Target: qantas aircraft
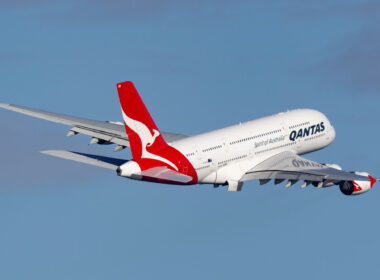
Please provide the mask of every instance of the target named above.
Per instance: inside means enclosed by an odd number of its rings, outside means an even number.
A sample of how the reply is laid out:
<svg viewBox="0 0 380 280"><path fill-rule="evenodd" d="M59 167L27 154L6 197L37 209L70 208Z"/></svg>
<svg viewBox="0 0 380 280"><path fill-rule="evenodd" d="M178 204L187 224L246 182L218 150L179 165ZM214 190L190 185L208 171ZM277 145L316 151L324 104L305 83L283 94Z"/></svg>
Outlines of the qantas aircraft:
<svg viewBox="0 0 380 280"><path fill-rule="evenodd" d="M325 115L315 110L307 109L292 110L255 120L193 136L189 136L159 131L132 82L127 81L117 84L124 123L97 121L48 112L10 104L0 104L2 108L46 120L71 126L67 136L73 136L79 133L92 137L91 144L116 144L114 151L120 151L127 147L131 149L133 160L126 160L68 151L57 150L41 151L45 154L115 170L117 175L132 179L160 183L180 185L211 184L215 187L228 186L228 191L241 191L244 182L250 180L258 180L262 186L272 180L277 184L286 181L287 188L302 180L301 188L311 185L321 188L337 185L344 195L356 195L369 191L377 180L365 172L347 172L335 164L321 164L299 156L322 149L332 143L335 138L335 130Z"/></svg>

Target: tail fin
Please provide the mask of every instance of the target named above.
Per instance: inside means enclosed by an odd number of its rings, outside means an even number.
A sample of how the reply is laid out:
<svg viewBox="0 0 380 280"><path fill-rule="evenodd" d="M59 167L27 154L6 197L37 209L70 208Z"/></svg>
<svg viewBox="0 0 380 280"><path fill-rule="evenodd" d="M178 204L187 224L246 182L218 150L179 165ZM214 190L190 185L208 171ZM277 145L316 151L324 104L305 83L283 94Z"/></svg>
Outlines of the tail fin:
<svg viewBox="0 0 380 280"><path fill-rule="evenodd" d="M157 153L168 147L167 143L166 143L153 120L132 82L126 81L127 82L118 83L117 87L121 105L122 112L133 158L133 160L138 160L144 157L144 153L147 153L147 147L149 147L149 151L153 153Z"/></svg>
<svg viewBox="0 0 380 280"><path fill-rule="evenodd" d="M191 181L176 182L183 184L195 184L198 180L197 173L188 159L178 150L166 143L150 115L139 95L132 82L126 82L117 84L118 91L126 130L129 140L133 159L138 165L145 180L159 182L163 183L168 181L158 176L150 177L143 172L147 171L158 170L163 171L162 167L166 167L187 176L192 177ZM155 168L162 168L160 169L153 169Z"/></svg>

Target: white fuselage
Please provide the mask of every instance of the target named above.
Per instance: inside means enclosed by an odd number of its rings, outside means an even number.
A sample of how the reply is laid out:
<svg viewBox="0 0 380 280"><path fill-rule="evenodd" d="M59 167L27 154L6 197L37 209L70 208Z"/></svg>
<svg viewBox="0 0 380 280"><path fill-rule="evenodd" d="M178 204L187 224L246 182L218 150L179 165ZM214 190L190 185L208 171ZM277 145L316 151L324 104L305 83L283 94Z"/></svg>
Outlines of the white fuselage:
<svg viewBox="0 0 380 280"><path fill-rule="evenodd" d="M207 183L222 184L226 182L226 178L239 180L252 167L255 162L259 163L272 156L281 152L287 151L291 151L299 155L315 151L323 148L329 145L335 138L335 130L325 115L315 110L307 109L297 109L254 120L236 125L190 137L171 143L172 146L177 149L187 157L196 170L198 177L198 183Z"/></svg>

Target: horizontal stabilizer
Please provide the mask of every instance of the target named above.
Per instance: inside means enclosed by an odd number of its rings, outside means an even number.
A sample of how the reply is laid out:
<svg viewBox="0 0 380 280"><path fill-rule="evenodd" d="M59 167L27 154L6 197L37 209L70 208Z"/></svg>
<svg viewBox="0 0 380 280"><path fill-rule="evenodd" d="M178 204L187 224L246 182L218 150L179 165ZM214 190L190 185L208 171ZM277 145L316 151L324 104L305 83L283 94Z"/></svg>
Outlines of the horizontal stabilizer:
<svg viewBox="0 0 380 280"><path fill-rule="evenodd" d="M148 169L144 171L142 171L140 175L154 179L160 180L169 181L177 183L187 183L191 181L192 177L183 174L170 169L166 167L153 167L155 168Z"/></svg>
<svg viewBox="0 0 380 280"><path fill-rule="evenodd" d="M127 160L120 159L102 156L82 153L69 151L59 150L49 150L45 151L41 151L41 153L57 157L74 161L83 163L100 167L115 170L121 165L127 162Z"/></svg>

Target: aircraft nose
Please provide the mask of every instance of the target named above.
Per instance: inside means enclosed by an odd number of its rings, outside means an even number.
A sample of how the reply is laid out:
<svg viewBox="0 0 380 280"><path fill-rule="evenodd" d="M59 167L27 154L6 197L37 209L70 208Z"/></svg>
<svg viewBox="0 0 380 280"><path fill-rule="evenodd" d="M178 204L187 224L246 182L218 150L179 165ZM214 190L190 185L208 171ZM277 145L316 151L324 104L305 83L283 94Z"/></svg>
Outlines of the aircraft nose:
<svg viewBox="0 0 380 280"><path fill-rule="evenodd" d="M371 189L373 186L378 180L369 175L368 177L369 177L371 185Z"/></svg>

